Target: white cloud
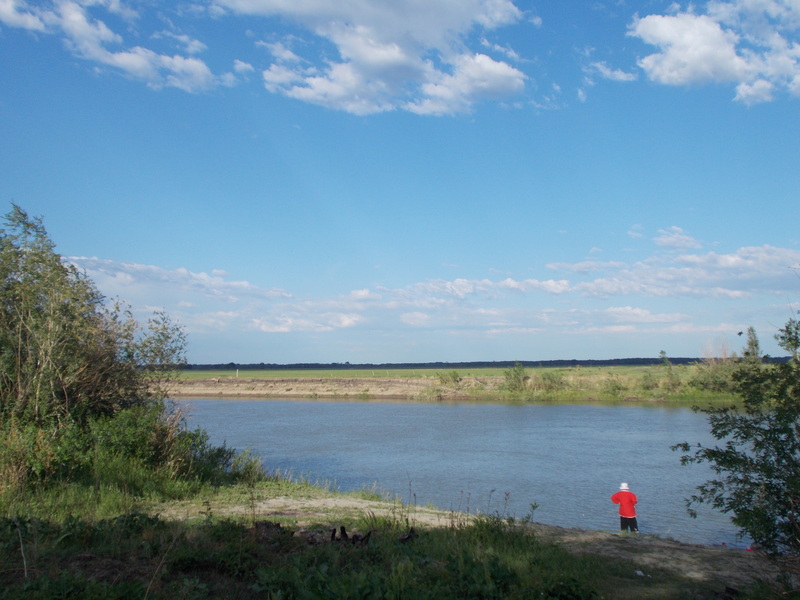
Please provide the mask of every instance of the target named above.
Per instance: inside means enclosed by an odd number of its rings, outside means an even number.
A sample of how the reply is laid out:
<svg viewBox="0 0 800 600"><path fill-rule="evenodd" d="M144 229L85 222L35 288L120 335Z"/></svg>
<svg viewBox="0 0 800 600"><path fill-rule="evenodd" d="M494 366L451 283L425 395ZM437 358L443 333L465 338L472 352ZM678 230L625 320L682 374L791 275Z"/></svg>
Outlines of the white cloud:
<svg viewBox="0 0 800 600"><path fill-rule="evenodd" d="M688 315L676 313L662 314L655 314L647 309L628 306L622 307L611 307L601 312L614 321L623 321L637 323L671 323L689 320Z"/></svg>
<svg viewBox="0 0 800 600"><path fill-rule="evenodd" d="M427 325L430 321L430 315L422 312L417 311L415 312L404 313L400 315L401 321L406 324L415 327L419 327Z"/></svg>
<svg viewBox="0 0 800 600"><path fill-rule="evenodd" d="M136 13L116 0L88 2L69 0L41 4L34 7L15 0L0 0L0 22L8 26L33 30L62 36L67 47L74 55L101 66L114 69L129 77L141 80L154 89L165 87L175 87L188 92L196 92L208 90L224 79L215 77L207 65L200 59L190 56L160 54L141 45L126 47L124 37L113 30L102 20L94 15L104 12L130 20L136 18ZM178 42L188 54L195 54L205 49L204 43L185 35L171 32L162 32L153 34L153 38L169 38Z"/></svg>
<svg viewBox="0 0 800 600"><path fill-rule="evenodd" d="M610 67L603 61L591 63L590 68L593 72L595 72L605 79L620 82L635 81L638 76L634 73L629 73L619 69L614 69Z"/></svg>
<svg viewBox="0 0 800 600"><path fill-rule="evenodd" d="M612 269L619 269L627 265L625 263L617 261L585 261L577 263L549 263L545 266L549 269L554 270L572 271L571 272L586 274L591 272Z"/></svg>
<svg viewBox="0 0 800 600"><path fill-rule="evenodd" d="M45 24L38 14L33 12L23 0L0 0L0 22L10 27L20 28L33 31L45 31Z"/></svg>
<svg viewBox="0 0 800 600"><path fill-rule="evenodd" d="M682 84L712 81L737 81L744 77L748 70L747 62L735 52L740 36L729 30L724 30L719 23L707 16L682 13L675 16L652 15L636 20L631 27L631 33L649 44L660 47L662 52L644 57L638 62L652 80L667 84Z"/></svg>
<svg viewBox="0 0 800 600"><path fill-rule="evenodd" d="M184 34L176 34L169 31L157 32L153 37L156 39L167 38L175 41L184 48L185 52L189 54L198 54L204 52L208 47L202 42Z"/></svg>
<svg viewBox="0 0 800 600"><path fill-rule="evenodd" d="M462 55L454 59L452 74L440 73L430 76L431 81L421 85L422 97L406 104L407 110L419 114L430 114L437 115L468 111L476 100L484 98L495 98L519 92L524 88L526 76L520 71L505 63L496 61L483 54Z"/></svg>
<svg viewBox="0 0 800 600"><path fill-rule="evenodd" d="M685 233L681 227L673 226L668 229L659 230L660 235L653 240L657 245L677 249L687 249L700 248L701 244L696 240Z"/></svg>
<svg viewBox="0 0 800 600"><path fill-rule="evenodd" d="M297 344L310 350L323 342L327 348L358 335L391 343L432 334L466 336L476 340L509 340L525 335L544 341L571 335L626 335L696 339L695 355L701 355L710 334L734 333L751 324L753 313L766 313L765 320L778 321L790 308L786 299L796 296L796 277L791 267L800 266L800 250L767 246L751 246L726 253L712 252L698 253L687 247L680 252L661 253L630 263L619 261L590 261L546 265L570 274L568 278L556 280L505 277L501 279L475 278L434 279L392 288L378 286L358 288L336 297L297 297L288 290L258 286L247 281L231 280L225 271L217 269L202 272L81 257L67 259L89 275L104 295L128 300L138 315L144 316L154 307L163 308L185 327L192 344L207 345L206 354L217 352L219 340L228 338L233 352L244 339L252 347L274 346L272 335L281 334L281 344ZM660 233L674 240L686 235L675 226Z"/></svg>
<svg viewBox="0 0 800 600"><path fill-rule="evenodd" d="M706 4L705 14L697 14L692 6L686 11L679 10L669 15L651 15L635 19L630 26L629 35L639 38L646 43L657 47L659 51L641 58L638 64L651 80L670 85L681 85L717 82L736 84L735 100L749 105L773 100L777 90L783 89L794 95L800 95L800 51L798 47L798 32L800 28L800 4L793 0L712 0Z"/></svg>
<svg viewBox="0 0 800 600"><path fill-rule="evenodd" d="M292 21L308 31L305 56L297 53L295 38L260 44L269 48L275 62L263 70L265 86L270 91L311 103L356 114L368 114L401 109L421 114L442 115L469 111L477 101L511 95L524 90L526 75L508 64L465 49L466 37L476 29L489 30L520 21L523 15L510 0L464 0L460 2L403 0L392 2L341 2L334 0L289 3L282 0L218 0L217 5L232 14L261 17L280 17ZM316 41L321 39L332 45L337 55L320 55ZM512 48L492 45L492 50L508 56L516 56Z"/></svg>
<svg viewBox="0 0 800 600"><path fill-rule="evenodd" d="M250 324L252 328L265 333L325 332L329 332L338 329L349 328L358 324L362 319L361 315L353 314L328 313L318 315L312 318L296 314L292 315L280 315L275 317L253 318Z"/></svg>

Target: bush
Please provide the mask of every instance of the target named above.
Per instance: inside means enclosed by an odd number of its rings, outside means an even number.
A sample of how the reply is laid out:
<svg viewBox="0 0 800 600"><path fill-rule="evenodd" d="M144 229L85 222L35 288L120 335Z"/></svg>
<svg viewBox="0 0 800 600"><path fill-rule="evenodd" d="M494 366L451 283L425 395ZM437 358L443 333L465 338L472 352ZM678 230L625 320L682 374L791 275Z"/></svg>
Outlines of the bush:
<svg viewBox="0 0 800 600"><path fill-rule="evenodd" d="M695 365L693 373L688 382L690 386L700 390L728 393L736 393L736 385L734 381L734 376L737 366L737 360L735 356L725 359L712 359L706 360L699 364Z"/></svg>
<svg viewBox="0 0 800 600"><path fill-rule="evenodd" d="M504 381L503 388L508 391L514 393L519 393L527 390L529 378L524 367L521 363L516 362L514 367L504 370L503 373Z"/></svg>
<svg viewBox="0 0 800 600"><path fill-rule="evenodd" d="M708 463L717 476L698 487L696 492L687 502L690 514L695 515L694 505L706 503L723 512L732 514L731 521L768 552L800 555L800 365L797 354L800 347L800 322L791 318L777 336L780 346L791 353L791 359L783 364L762 365L760 357L750 352L747 358L738 362L733 379L742 402L738 407L695 409L706 414L712 434L722 445L710 447L683 442L672 448L684 452L681 458L683 464Z"/></svg>
<svg viewBox="0 0 800 600"><path fill-rule="evenodd" d="M0 494L16 494L57 481L85 482L97 488L110 485L142 496L167 488L172 480L220 481L241 471L253 477L252 459L244 459L234 468L235 451L211 446L204 431L187 431L181 413L166 402L167 390L178 366L185 363L185 334L165 313L155 313L143 327L120 301L107 303L91 281L57 254L40 219L31 219L23 210L14 205L0 234Z"/></svg>

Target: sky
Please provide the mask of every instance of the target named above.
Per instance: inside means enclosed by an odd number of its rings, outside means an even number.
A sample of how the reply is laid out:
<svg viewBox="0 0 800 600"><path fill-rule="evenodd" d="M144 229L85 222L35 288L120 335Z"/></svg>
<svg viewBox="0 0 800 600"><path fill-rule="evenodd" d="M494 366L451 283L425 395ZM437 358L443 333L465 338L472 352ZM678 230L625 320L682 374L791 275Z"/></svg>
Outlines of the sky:
<svg viewBox="0 0 800 600"><path fill-rule="evenodd" d="M126 300L139 318L163 309L187 332L189 363L376 363L588 359L719 356L742 349L746 327L754 326L765 352L782 356L773 336L800 307L800 3L796 0L631 1L413 0L0 0L0 211L5 215L14 203L43 220L59 254L85 271L105 296Z"/></svg>

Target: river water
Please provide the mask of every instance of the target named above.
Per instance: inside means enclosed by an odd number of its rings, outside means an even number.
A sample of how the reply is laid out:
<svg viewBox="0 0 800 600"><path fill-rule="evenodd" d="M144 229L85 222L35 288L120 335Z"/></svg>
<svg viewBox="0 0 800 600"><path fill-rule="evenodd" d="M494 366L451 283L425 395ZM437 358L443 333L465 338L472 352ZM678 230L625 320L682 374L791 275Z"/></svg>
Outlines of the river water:
<svg viewBox="0 0 800 600"><path fill-rule="evenodd" d="M619 530L616 508L609 499L624 480L638 496L639 531L693 543L744 547L728 517L707 508L695 520L688 516L684 501L695 487L713 475L705 465L682 466L670 446L681 441L713 443L705 417L686 408L648 406L444 404L438 403L187 399L179 402L189 408L189 427L202 427L209 433L212 443L258 452L269 470L280 469L316 481L328 481L341 491L376 487L413 506L434 505L442 509L527 516L532 503L538 504L532 519L545 524L612 531Z"/></svg>

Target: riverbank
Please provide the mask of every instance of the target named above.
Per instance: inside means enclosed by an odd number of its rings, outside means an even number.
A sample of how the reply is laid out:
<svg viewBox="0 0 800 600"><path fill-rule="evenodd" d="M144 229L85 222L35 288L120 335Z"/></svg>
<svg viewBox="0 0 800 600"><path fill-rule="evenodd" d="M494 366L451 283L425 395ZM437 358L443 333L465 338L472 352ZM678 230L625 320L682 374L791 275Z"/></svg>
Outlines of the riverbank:
<svg viewBox="0 0 800 600"><path fill-rule="evenodd" d="M790 577L798 585L797 562L788 559L777 560L756 552L690 544L643 534L635 536L608 532L550 526L534 522L516 521L515 526L522 528L539 542L556 546L574 555L614 563L619 569L610 570L602 588L603 597L624 599L659 598L665 599L747 597L743 593L762 581L774 586L782 577ZM462 527L476 516L417 507L409 508L398 503L325 492L315 488L305 497L294 494L272 493L266 490L254 490L246 503L232 503L225 497L208 500L201 506L191 503L172 503L160 509L161 514L169 518L196 519L212 513L219 517L278 523L294 531L294 535L305 539L345 524L362 535L367 533L364 524L385 519L398 521L424 535L425 530Z"/></svg>
<svg viewBox="0 0 800 600"><path fill-rule="evenodd" d="M178 379L172 384L169 395L174 398L189 397L252 398L316 399L415 399L431 393L436 381L429 377L411 378L355 378L341 377L319 378L306 377L288 378L272 378L218 377L220 378ZM481 384L495 390L500 383L485 378L481 381L464 382L464 386L459 389L449 389L436 392L448 397L466 397L468 389L474 389Z"/></svg>
<svg viewBox="0 0 800 600"><path fill-rule="evenodd" d="M532 384L524 390L508 391L505 378L496 376L467 376L449 379L430 376L416 377L332 377L235 377L181 378L174 381L169 390L169 397L176 398L203 397L207 398L357 400L457 401L502 399L507 400L583 400L664 402L668 399L695 403L695 398L704 399L695 394L682 401L679 395L656 390L641 390L632 385L621 385L614 379L615 386L611 391L605 381L596 376L579 381L566 381L561 388L554 390L537 388Z"/></svg>

